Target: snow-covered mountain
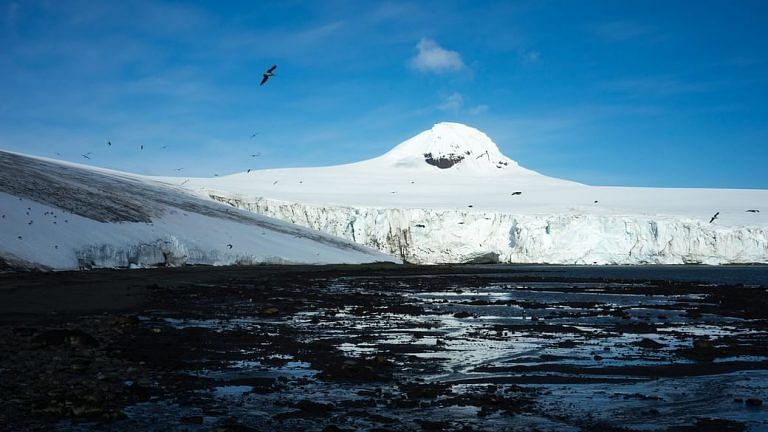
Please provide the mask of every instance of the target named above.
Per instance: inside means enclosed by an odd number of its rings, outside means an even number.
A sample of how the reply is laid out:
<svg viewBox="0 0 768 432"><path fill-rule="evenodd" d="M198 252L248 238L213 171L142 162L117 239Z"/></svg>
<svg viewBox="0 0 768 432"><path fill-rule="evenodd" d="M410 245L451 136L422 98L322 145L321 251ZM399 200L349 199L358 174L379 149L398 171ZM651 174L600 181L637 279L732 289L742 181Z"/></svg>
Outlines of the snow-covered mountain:
<svg viewBox="0 0 768 432"><path fill-rule="evenodd" d="M420 263L481 261L563 263L723 263L768 262L768 190L642 188L590 186L546 176L524 168L502 154L490 138L476 129L457 123L441 123L400 144L380 157L357 163L328 167L260 170L220 177L192 179L183 187L232 206L327 232ZM177 184L182 180L168 178L159 180ZM718 217L711 224L709 220L718 211Z"/></svg>
<svg viewBox="0 0 768 432"><path fill-rule="evenodd" d="M136 175L0 151L0 268L7 266L57 270L99 267L122 267L156 265L207 264L215 265L265 263L359 263L400 260L374 250L334 236L237 209L196 196L181 188Z"/></svg>

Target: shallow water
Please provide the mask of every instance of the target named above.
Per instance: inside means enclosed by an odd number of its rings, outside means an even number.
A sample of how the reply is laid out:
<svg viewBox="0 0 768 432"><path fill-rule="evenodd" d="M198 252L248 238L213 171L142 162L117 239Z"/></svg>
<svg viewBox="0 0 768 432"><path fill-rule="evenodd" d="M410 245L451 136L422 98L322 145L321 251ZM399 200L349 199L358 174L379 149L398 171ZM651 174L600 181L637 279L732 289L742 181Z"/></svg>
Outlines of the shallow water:
<svg viewBox="0 0 768 432"><path fill-rule="evenodd" d="M676 426L706 431L705 422L753 431L768 430L768 407L746 405L745 399L768 399L768 329L765 288L711 285L714 280L734 280L751 286L765 267L664 267L654 278L638 279L645 270L599 267L579 268L544 266L473 266L443 271L439 268L375 272L360 270L298 273L245 273L203 285L172 284L168 278L161 287L153 289L150 303L110 346L116 352L126 352L145 375L130 379L139 380L151 396L122 408L127 418L109 423L59 422L58 430L233 430L347 430L464 430L489 431L668 430Z"/></svg>

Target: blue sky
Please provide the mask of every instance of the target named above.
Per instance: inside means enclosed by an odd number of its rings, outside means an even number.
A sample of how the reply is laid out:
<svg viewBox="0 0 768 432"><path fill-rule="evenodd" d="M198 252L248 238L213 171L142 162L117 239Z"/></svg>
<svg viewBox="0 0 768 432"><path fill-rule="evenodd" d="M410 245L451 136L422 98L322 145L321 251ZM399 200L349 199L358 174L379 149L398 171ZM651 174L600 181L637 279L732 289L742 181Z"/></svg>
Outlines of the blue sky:
<svg viewBox="0 0 768 432"><path fill-rule="evenodd" d="M509 157L545 174L600 185L768 188L768 5L765 1L508 1L498 2L228 1L172 2L150 1L0 1L0 148L76 161L147 174L207 176L257 168L338 164L374 157L439 121L459 121L486 131ZM262 88L258 84L263 69L277 63L276 76ZM92 152L88 162L79 154Z"/></svg>

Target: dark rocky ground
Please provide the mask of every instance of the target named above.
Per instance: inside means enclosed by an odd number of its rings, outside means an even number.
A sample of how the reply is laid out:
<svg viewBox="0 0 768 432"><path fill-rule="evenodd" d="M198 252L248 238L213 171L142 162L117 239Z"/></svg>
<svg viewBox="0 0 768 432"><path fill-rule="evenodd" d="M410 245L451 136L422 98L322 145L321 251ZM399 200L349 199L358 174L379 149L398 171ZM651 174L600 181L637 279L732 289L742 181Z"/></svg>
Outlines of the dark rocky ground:
<svg viewBox="0 0 768 432"><path fill-rule="evenodd" d="M768 299L766 287L682 282L582 278L530 268L460 267L267 267L189 268L71 273L0 273L0 430L171 430L266 431L415 430L498 431L502 430L701 431L768 430Z"/></svg>

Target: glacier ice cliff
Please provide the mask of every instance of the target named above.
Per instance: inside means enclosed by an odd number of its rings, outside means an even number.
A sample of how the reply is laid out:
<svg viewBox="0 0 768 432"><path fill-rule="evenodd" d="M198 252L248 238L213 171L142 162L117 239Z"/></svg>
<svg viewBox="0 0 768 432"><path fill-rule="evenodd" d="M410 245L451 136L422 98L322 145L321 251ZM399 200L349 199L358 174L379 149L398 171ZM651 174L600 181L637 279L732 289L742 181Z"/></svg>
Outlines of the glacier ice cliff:
<svg viewBox="0 0 768 432"><path fill-rule="evenodd" d="M311 205L257 197L245 200L242 196L207 193L211 198L234 207L315 229L359 243L399 257L409 262L423 264L477 262L574 264L691 264L768 263L768 229L761 227L731 227L708 224L693 218L662 216L573 214L519 215L502 212L480 212L453 210L406 208L385 208Z"/></svg>

